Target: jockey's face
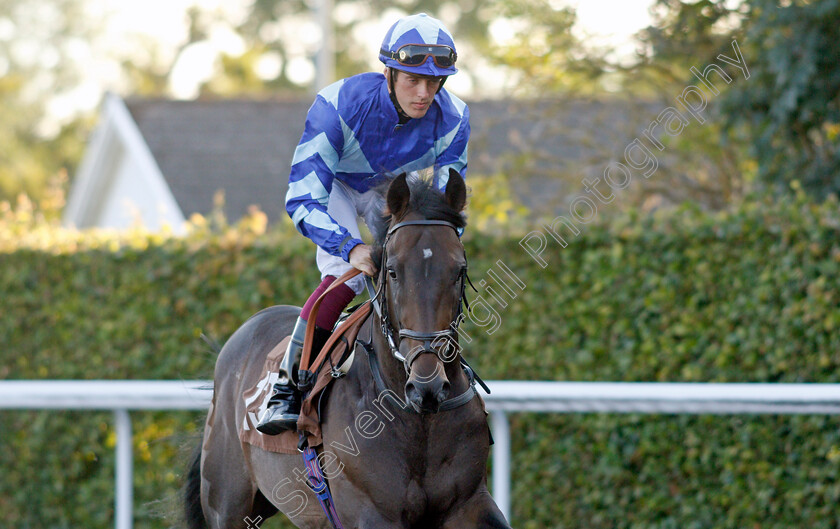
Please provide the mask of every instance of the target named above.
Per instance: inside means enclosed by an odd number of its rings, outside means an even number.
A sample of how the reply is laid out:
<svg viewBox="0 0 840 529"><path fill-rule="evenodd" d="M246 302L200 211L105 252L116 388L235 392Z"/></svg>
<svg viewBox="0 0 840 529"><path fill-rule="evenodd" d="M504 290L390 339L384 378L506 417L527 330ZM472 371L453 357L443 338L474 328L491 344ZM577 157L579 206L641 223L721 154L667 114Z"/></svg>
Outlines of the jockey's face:
<svg viewBox="0 0 840 529"><path fill-rule="evenodd" d="M434 99L440 85L441 79L437 77L422 76L410 74L402 71L397 71L394 83L394 91L399 105L408 116L415 119L421 118L425 115ZM386 68L386 77L389 73Z"/></svg>

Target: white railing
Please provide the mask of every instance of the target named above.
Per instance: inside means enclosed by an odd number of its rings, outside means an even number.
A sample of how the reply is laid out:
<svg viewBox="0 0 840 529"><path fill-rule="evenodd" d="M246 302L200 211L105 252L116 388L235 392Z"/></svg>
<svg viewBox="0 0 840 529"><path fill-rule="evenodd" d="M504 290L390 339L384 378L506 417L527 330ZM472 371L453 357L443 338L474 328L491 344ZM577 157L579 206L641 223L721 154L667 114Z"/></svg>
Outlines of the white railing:
<svg viewBox="0 0 840 529"><path fill-rule="evenodd" d="M507 414L517 412L567 413L592 412L663 414L840 414L840 384L757 384L647 383L597 383L488 381L492 394L483 395L492 418L492 431L494 439L492 488L493 496L506 517L510 519L510 435ZM0 409L46 409L109 410L114 412L117 436L116 453L116 529L131 529L133 521L133 462L130 410L200 410L209 408L211 383L206 381L0 381Z"/></svg>

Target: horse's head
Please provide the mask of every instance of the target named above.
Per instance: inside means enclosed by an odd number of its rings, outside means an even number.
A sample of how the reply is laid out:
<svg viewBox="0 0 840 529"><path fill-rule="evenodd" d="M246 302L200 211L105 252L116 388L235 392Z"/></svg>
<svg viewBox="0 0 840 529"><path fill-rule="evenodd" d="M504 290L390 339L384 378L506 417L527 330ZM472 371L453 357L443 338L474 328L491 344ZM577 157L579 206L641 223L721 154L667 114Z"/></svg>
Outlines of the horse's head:
<svg viewBox="0 0 840 529"><path fill-rule="evenodd" d="M427 413L437 412L441 404L450 394L450 382L446 374L448 363L450 375L459 371L457 333L467 265L464 250L456 230L466 225L462 213L466 200L466 189L463 179L456 171L451 170L445 193L441 193L429 183L419 180L409 183L404 174L394 180L387 190L387 204L390 215L382 244L380 287L384 293L383 330L395 357L402 360L407 376L404 395L415 410Z"/></svg>

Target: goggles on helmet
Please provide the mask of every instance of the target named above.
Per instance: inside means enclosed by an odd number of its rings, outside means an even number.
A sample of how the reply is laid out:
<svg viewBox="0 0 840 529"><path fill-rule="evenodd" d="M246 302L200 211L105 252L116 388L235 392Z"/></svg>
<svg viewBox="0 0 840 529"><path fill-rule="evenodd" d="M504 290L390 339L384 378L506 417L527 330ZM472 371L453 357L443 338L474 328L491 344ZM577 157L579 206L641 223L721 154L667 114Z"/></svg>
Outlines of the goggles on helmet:
<svg viewBox="0 0 840 529"><path fill-rule="evenodd" d="M418 66L423 64L430 55L435 63L439 68L448 68L453 66L457 58L456 52L450 46L442 45L408 44L399 48L396 52L391 52L383 49L379 50L381 54L396 61L401 65L406 66Z"/></svg>

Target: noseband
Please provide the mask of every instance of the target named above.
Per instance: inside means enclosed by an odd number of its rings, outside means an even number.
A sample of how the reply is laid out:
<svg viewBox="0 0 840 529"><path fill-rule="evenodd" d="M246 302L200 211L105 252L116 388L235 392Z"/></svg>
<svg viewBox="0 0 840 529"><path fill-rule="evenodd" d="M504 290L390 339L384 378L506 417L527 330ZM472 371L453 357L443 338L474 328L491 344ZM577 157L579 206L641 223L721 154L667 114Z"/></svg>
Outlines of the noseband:
<svg viewBox="0 0 840 529"><path fill-rule="evenodd" d="M377 293L369 292L373 301L375 311L379 317L381 328L393 356L403 363L406 373L410 373L411 366L419 355L427 353L435 354L443 363L453 359L447 358L443 355L440 347L434 347L443 344L457 345L457 329L460 323L464 305L468 306L465 294L465 288L469 279L467 275L466 266L459 277L460 285L460 296L457 307L456 317L446 329L428 332L423 332L405 328L399 328L396 337L390 319L388 307L381 308L378 302L380 298L387 304L387 297L385 293L388 279L382 276ZM404 226L448 226L457 232L457 227L450 222L439 220L414 220L397 223L388 230L383 245L382 265L387 262L388 243L393 233ZM423 346L413 348L406 357L399 350L399 343L404 338L423 342ZM371 284L368 279L368 289L371 290ZM386 272L383 265L382 273Z"/></svg>

